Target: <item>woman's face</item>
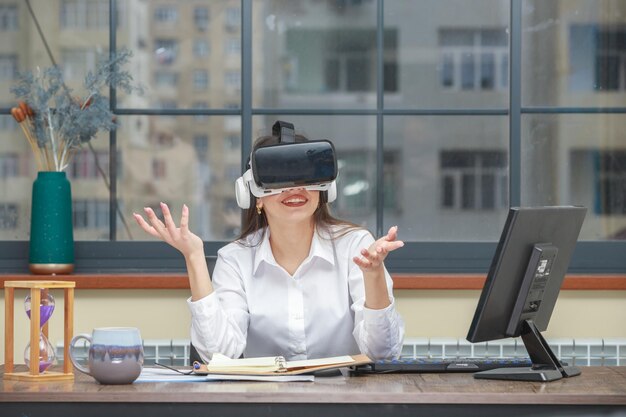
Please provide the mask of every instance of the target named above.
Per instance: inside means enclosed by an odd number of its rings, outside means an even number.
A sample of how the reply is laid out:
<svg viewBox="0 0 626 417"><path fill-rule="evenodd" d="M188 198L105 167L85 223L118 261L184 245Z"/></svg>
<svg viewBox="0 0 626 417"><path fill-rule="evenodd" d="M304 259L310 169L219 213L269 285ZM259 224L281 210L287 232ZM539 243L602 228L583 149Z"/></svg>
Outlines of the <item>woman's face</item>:
<svg viewBox="0 0 626 417"><path fill-rule="evenodd" d="M282 222L295 223L311 220L315 211L319 205L320 191L310 191L303 189L292 189L275 195L259 198L258 204L262 206L269 223L277 224Z"/></svg>

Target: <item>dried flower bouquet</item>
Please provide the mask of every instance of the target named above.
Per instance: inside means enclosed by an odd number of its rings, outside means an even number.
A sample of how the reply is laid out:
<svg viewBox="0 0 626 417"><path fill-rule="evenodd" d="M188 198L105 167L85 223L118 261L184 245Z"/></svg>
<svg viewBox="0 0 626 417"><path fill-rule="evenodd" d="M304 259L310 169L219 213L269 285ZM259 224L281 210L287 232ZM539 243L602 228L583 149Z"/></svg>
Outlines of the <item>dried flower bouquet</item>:
<svg viewBox="0 0 626 417"><path fill-rule="evenodd" d="M130 94L134 91L142 92L142 88L133 84L133 79L129 72L121 69L132 54L130 50L123 48L109 59L100 63L94 72L89 71L84 80L84 98L77 98L63 80L62 72L56 65L42 70L38 69L36 75L29 71L21 74L16 85L10 89L18 101L18 107L12 108L11 113L22 129L34 153L39 171L62 171L66 169L74 152L90 140L101 130L107 131L117 128L117 123L109 105L109 100L101 91L108 86L120 89Z"/></svg>

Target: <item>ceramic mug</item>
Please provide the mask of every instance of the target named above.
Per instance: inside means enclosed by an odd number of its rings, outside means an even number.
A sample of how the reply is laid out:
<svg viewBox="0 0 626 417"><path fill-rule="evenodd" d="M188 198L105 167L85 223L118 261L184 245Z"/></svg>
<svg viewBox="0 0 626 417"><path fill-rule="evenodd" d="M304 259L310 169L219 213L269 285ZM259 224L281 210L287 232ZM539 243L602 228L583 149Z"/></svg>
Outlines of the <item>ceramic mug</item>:
<svg viewBox="0 0 626 417"><path fill-rule="evenodd" d="M112 327L108 328L94 328L91 335L81 334L74 337L70 344L70 359L77 370L91 376L102 384L129 384L136 380L141 372L144 356L141 336L138 328L124 327ZM88 353L88 367L79 364L75 356L75 343L82 339L88 341L90 345Z"/></svg>

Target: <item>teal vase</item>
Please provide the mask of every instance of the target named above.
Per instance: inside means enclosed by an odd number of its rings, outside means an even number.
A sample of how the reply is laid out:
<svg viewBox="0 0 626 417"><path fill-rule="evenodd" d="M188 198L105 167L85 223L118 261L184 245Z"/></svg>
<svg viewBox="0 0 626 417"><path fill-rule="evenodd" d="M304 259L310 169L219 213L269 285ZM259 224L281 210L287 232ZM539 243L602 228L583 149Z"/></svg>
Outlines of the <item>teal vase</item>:
<svg viewBox="0 0 626 417"><path fill-rule="evenodd" d="M37 179L33 182L30 239L29 266L30 271L35 274L65 274L72 273L74 269L74 250L71 187L65 172L42 171L38 173Z"/></svg>

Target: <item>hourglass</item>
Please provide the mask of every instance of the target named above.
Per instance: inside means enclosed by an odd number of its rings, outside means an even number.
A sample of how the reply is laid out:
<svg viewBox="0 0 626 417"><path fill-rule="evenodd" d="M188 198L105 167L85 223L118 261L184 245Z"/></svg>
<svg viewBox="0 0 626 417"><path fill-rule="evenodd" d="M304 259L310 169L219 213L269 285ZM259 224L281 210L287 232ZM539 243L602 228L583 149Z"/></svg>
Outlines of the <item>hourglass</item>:
<svg viewBox="0 0 626 417"><path fill-rule="evenodd" d="M5 288L5 379L24 380L53 381L73 379L72 365L69 356L69 346L73 331L73 294L75 283L67 281L5 281ZM29 372L14 372L14 288L27 288L31 290L24 303L24 307L30 320L30 340L24 352L24 360L29 369ZM53 372L49 370L55 359L54 348L48 339L47 324L54 310L55 302L48 289L64 288L64 355L63 372Z"/></svg>

